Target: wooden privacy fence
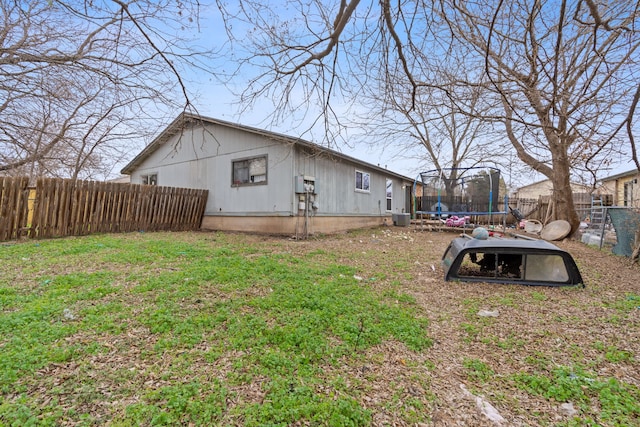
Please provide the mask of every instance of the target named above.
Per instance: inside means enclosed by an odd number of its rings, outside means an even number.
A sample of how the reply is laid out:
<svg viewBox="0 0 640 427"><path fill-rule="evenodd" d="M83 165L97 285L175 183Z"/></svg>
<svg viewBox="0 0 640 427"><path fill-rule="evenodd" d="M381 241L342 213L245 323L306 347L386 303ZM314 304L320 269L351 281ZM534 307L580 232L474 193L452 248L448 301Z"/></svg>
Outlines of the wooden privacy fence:
<svg viewBox="0 0 640 427"><path fill-rule="evenodd" d="M25 235L32 238L45 238L98 233L142 231L175 231L194 230L200 227L208 195L208 190L153 186L108 182L84 181L46 178L37 179L33 203L29 203L29 190L23 178L6 181L11 185L3 183L0 210L2 216L0 224L0 239L4 240L15 239Z"/></svg>
<svg viewBox="0 0 640 427"><path fill-rule="evenodd" d="M25 177L20 177L16 178L10 177L0 177L0 241L15 239L26 226L28 221L29 207L29 179Z"/></svg>

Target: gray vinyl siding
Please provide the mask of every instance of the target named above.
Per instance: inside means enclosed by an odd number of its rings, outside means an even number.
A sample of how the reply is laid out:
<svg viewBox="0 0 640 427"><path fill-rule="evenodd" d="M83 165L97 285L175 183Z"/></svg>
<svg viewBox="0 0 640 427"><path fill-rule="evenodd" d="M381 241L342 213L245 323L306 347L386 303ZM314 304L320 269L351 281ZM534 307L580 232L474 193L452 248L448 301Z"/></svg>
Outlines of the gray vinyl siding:
<svg viewBox="0 0 640 427"><path fill-rule="evenodd" d="M191 188L206 188L210 191L204 215L223 215L236 216L259 215L282 216L297 215L297 197L294 191L294 175L314 176L316 180L318 208L316 215L334 216L347 215L386 215L386 178L393 179L393 212L402 212L405 205L405 193L402 189L403 181L396 176L388 175L376 168L334 156L328 157L325 153L311 154L303 147L281 140L217 124L207 124L205 128L200 127L190 128L159 145L131 174L131 183L141 183L143 175L158 173L158 185ZM232 161L267 156L267 184L232 186ZM370 193L355 191L355 170L370 173Z"/></svg>
<svg viewBox="0 0 640 427"><path fill-rule="evenodd" d="M313 156L302 150L298 150L296 157L296 168L297 174L313 176L316 180L318 208L317 215L386 215L386 178L392 179L393 183L392 212L402 212L405 205L405 198L402 189L403 182L399 179L382 173L375 169L341 159L318 155ZM370 192L364 192L356 190L355 181L356 170L370 174Z"/></svg>
<svg viewBox="0 0 640 427"><path fill-rule="evenodd" d="M142 175L158 173L158 185L192 188L206 188L210 190L205 215L291 215L293 207L293 180L291 154L292 146L242 131L221 126L208 125L206 131L199 129L186 131L181 135L174 136L159 147L132 174L132 183L140 183ZM267 155L267 184L240 186L232 186L232 162L237 160L258 157Z"/></svg>

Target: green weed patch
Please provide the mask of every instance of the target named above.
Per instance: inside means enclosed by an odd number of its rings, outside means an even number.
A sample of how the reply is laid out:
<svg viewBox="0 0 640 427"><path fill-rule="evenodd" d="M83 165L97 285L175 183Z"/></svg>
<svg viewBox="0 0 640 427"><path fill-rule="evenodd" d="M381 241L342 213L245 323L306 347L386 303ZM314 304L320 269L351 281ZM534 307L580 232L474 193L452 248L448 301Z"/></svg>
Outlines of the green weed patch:
<svg viewBox="0 0 640 427"><path fill-rule="evenodd" d="M561 403L568 402L573 403L579 411L575 418L560 424L568 426L594 426L605 425L627 426L634 425L640 417L640 388L622 383L617 378L599 378L579 367L564 367L560 366L548 372L541 372L534 374L513 374L512 380L516 387L532 394L542 396L549 400Z"/></svg>
<svg viewBox="0 0 640 427"><path fill-rule="evenodd" d="M422 352L432 344L427 334L427 323L410 296L394 293L382 296L354 278L356 270L332 260L332 255L321 250L300 257L227 242L223 235L186 241L166 234L135 234L120 236L97 236L4 246L5 272L22 268L22 274L8 274L0 283L1 318L0 387L4 398L0 408L0 423L11 425L99 424L101 416L109 416L112 425L176 425L197 424L288 425L300 422L327 425L369 425L372 413L360 404L362 390L339 380L341 365L360 361L367 349L390 340L403 343L409 351ZM248 399L239 391L250 388L256 399Z"/></svg>

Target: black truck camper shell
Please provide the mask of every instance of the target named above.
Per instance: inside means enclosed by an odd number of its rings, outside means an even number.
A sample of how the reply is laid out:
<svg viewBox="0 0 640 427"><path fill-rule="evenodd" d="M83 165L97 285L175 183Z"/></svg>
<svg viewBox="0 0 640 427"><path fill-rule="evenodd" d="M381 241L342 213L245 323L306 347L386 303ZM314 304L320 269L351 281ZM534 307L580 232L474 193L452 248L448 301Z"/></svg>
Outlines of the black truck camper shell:
<svg viewBox="0 0 640 427"><path fill-rule="evenodd" d="M442 264L445 274L445 280L473 282L506 283L527 285L550 286L565 286L584 285L581 275L573 258L569 253L544 240L492 237L483 240L466 236L456 238L450 243L442 258Z"/></svg>

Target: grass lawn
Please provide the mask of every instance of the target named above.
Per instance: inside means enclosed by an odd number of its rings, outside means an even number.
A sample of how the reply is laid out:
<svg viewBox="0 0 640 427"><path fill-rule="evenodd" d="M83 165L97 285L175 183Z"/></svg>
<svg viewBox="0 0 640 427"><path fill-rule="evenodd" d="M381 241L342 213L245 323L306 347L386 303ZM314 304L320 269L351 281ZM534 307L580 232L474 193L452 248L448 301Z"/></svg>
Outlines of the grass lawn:
<svg viewBox="0 0 640 427"><path fill-rule="evenodd" d="M391 425L496 425L476 407L476 396L492 404L509 425L546 426L640 426L640 370L638 362L640 343L640 269L624 260L577 243L569 244L587 282L587 288L544 288L443 282L439 259L452 235L394 227L319 238L298 242L283 238L217 233L136 233L1 244L0 254L0 425L106 425L117 426L152 425L319 425L342 426ZM499 317L477 316L482 309L499 311Z"/></svg>

